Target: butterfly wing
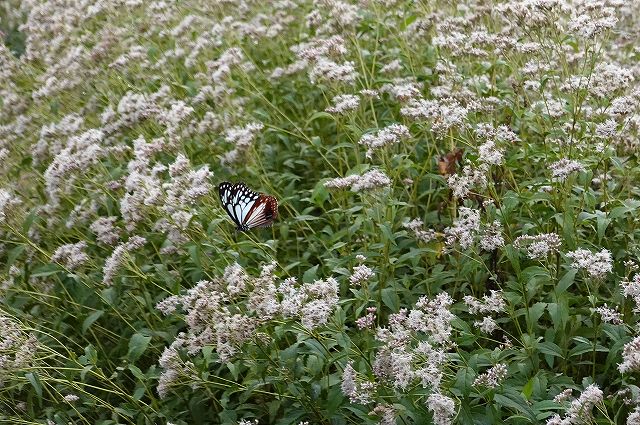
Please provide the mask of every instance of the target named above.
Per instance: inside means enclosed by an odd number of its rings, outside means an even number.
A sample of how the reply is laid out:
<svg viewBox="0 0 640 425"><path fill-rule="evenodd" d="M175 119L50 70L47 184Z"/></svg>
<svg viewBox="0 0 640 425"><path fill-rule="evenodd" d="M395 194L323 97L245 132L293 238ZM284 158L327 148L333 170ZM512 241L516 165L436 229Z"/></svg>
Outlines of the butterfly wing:
<svg viewBox="0 0 640 425"><path fill-rule="evenodd" d="M245 224L250 212L261 195L251 190L243 183L232 184L228 182L224 182L219 185L219 195L224 208L230 217L235 223L239 230L248 230Z"/></svg>
<svg viewBox="0 0 640 425"><path fill-rule="evenodd" d="M278 203L276 199L272 196L261 194L259 196L247 214L242 224L249 229L255 227L270 227L277 216Z"/></svg>

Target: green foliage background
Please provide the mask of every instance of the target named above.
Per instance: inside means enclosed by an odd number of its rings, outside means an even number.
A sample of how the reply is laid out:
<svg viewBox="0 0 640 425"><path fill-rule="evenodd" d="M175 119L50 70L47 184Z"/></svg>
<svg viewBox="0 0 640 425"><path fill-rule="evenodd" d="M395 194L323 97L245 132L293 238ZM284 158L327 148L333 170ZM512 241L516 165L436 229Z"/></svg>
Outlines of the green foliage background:
<svg viewBox="0 0 640 425"><path fill-rule="evenodd" d="M498 2L390 1L350 2L357 19L345 24L339 20L349 15L330 2L168 2L165 8L151 1L129 7L112 0L93 14L76 2L55 0L6 5L0 23L5 45L1 58L9 75L3 81L0 147L7 148L0 175L0 185L22 201L6 210L0 225L3 284L0 294L2 314L19 323L25 335L36 335L39 349L32 363L17 370L0 368L0 423L179 424L234 423L255 418L262 424L339 424L380 422L371 405L352 404L341 390L342 371L350 359L360 374L373 379L372 364L379 346L373 329L359 330L354 321L376 306L376 326L387 327L389 315L446 291L453 299L453 334L442 389L456 401L456 423L539 423L568 407L551 400L566 387L580 391L595 382L606 394L589 421L622 424L638 394L634 376L619 373L624 345L636 335L636 305L620 293L619 281L632 277L638 249L638 90L635 80L598 98L583 85L568 91L560 86L577 75L590 80L604 63L617 63L638 77L639 51L627 37L640 29L638 5L616 6L617 26L586 39L566 30L573 12L557 7L531 7L544 21L498 12ZM143 211L144 220L128 231L119 210L126 178L134 140L167 136L159 114L118 129L104 145L113 149L89 168L77 170L51 215L45 207L50 200L44 176L56 153L34 160L33 150L44 127L74 112L83 117L85 130L102 127L101 114L129 92L150 96L166 86L171 100L193 105L192 122L181 123L181 131L212 112L223 121L219 128L203 133L183 131L174 145L154 157L167 166L182 152L196 170L207 163L213 173L210 182L241 181L280 200L279 216L273 227L239 234L221 207L214 188L197 202L183 245L166 255L167 235L154 226L163 213L158 207ZM304 284L333 276L339 283L339 302L327 325L309 331L294 319L269 320L233 360L222 364L213 345L194 355L181 353L191 366L164 398L158 397L159 357L186 326L182 314L161 315L155 304L220 275L236 261L253 277L269 262L276 261L278 278L295 277ZM469 111L462 126L453 126L443 135L433 131L433 120L412 120L400 113L404 104L387 91L377 99L362 98L357 109L342 115L324 112L336 96L398 83L399 77L410 77L425 99L434 99L430 89L443 86ZM270 77L272 71L297 61L291 46L331 35L306 24L305 18L314 8L348 48L342 60L353 61L358 76L354 84L326 81L310 82L306 69L281 78ZM438 165L447 155L462 147L464 159L453 167L458 174L466 164L478 165L481 141L474 129L481 123L507 126L520 140L502 144L504 162L486 171L488 184L463 198L454 197ZM455 222L461 205L480 210L483 225L501 221L505 245L493 252L447 244L443 233ZM112 287L103 285L103 265L114 249L98 242L88 225L98 217L117 216L123 241L136 234L146 237L146 245L128 256ZM375 401L393 406L399 423L432 423L432 414L425 403L430 391L415 383L403 391L381 382ZM534 54L518 48L478 43L482 56L437 44L433 39L458 30L468 44L479 29L515 37L519 43L539 43ZM492 290L501 290L508 309L495 319L501 328L490 336L478 331L463 299L466 294L480 298ZM194 104L213 62L232 47L242 51L242 65L232 65L223 80L223 95ZM326 180L363 172L379 168L391 179L390 187L371 192L329 191ZM597 279L573 268L565 253L581 248L613 253L613 271ZM517 236L556 232L563 239L560 252L534 261L512 245ZM359 138L395 122L409 126L411 139L366 156ZM225 138L227 129L252 122L265 126L239 163L230 165L220 161L233 147ZM73 272L50 257L60 245L86 241L89 261ZM632 112L615 118L615 136L598 138L595 127L607 120L613 100L624 95L636 100ZM224 28L218 42L203 49L192 67L184 65L194 40L220 22ZM477 376L500 362L508 365L508 377L493 390L472 384ZM348 283L359 253L376 276L360 288ZM555 180L549 165L563 158L581 161L585 170ZM417 217L437 233L433 242L421 243L402 224ZM71 86L34 96L55 66L58 80L81 78ZM595 309L606 304L622 313L623 324L605 323ZM562 105L560 116L532 105L552 99ZM548 64L550 69L529 74L522 70L531 59ZM48 21L57 22L70 15L70 26L37 33ZM76 46L83 49L73 67L62 60ZM88 215L69 228L66 224L78 206ZM196 19L176 36L169 33L188 15ZM398 58L401 70L383 73L382 67ZM123 66L110 66L120 55L130 55ZM537 91L523 88L529 79L539 83ZM425 22L426 30L417 38L416 22ZM71 404L62 398L70 393L80 398ZM452 73L443 72L439 65L456 66ZM474 101L494 108L471 108ZM54 141L65 146L67 135ZM35 10L49 10L44 18Z"/></svg>

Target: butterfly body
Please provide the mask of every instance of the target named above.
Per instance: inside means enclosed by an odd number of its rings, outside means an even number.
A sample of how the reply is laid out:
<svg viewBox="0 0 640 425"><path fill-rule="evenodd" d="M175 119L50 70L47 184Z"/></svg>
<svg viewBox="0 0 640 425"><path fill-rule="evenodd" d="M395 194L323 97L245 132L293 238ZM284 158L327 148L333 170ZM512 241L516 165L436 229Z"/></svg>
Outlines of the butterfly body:
<svg viewBox="0 0 640 425"><path fill-rule="evenodd" d="M272 225L273 221L277 216L278 203L274 197L251 190L242 182L234 184L227 182L222 182L218 188L220 199L225 210L236 225L239 231L245 232L255 227L268 227Z"/></svg>

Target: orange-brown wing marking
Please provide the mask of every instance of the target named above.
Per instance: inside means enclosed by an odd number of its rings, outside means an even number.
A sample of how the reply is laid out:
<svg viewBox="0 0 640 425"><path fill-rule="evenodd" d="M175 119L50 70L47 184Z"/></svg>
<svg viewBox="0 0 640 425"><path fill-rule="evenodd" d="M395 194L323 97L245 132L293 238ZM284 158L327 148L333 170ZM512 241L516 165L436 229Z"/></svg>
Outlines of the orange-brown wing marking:
<svg viewBox="0 0 640 425"><path fill-rule="evenodd" d="M273 221L277 216L277 211L278 205L277 201L273 196L269 196L261 193L258 199L250 209L243 224L248 228L257 227L267 227L272 225Z"/></svg>

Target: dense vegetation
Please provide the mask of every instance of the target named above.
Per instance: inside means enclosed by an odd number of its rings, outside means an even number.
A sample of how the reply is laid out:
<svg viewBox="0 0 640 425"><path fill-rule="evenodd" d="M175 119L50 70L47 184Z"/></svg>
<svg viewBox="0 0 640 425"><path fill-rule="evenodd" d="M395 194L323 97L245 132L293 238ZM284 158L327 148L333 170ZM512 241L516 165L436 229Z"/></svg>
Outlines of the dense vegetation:
<svg viewBox="0 0 640 425"><path fill-rule="evenodd" d="M640 338L637 324L640 305L639 146L640 112L640 2L619 0L277 0L7 0L0 4L0 355L0 422L15 424L444 424L455 423L640 424ZM280 212L272 227L239 232L221 204L217 188L222 181L239 182L278 199Z"/></svg>

